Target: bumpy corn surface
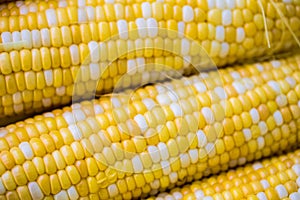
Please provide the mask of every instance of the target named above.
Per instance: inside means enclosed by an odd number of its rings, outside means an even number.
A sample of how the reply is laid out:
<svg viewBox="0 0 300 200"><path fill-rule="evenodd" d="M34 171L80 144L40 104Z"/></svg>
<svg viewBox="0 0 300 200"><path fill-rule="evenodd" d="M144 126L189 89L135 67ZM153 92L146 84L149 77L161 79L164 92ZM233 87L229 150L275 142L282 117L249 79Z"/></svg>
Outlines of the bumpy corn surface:
<svg viewBox="0 0 300 200"><path fill-rule="evenodd" d="M217 176L213 176L207 179L195 182L190 185L187 185L181 188L172 189L169 193L161 193L155 198L149 198L151 199L162 200L166 199L171 200L177 200L182 199L186 200L201 199L205 200L234 199L263 200L269 199L274 200L282 199L299 200L300 198L300 150L295 151L295 152L282 156L264 160L259 162L224 173Z"/></svg>
<svg viewBox="0 0 300 200"><path fill-rule="evenodd" d="M21 71L7 75L0 74L0 124L6 124L19 115L31 114L37 112L42 112L43 110L68 104L85 99L91 99L100 94L111 92L116 89L120 90L128 88L134 88L145 84L158 82L171 78L181 77L182 74L191 74L195 68L191 67L191 63L183 60L180 56L170 56L150 58L139 57L127 60L123 59L109 63L90 63L89 65L75 66L68 68L57 68L38 71Z"/></svg>
<svg viewBox="0 0 300 200"><path fill-rule="evenodd" d="M108 199L126 199L144 197L208 175L216 173L238 165L295 148L299 142L297 136L300 119L299 99L300 95L300 56L296 55L285 59L228 68L210 72L161 84L150 85L136 90L104 96L97 100L83 102L13 124L1 129L0 148L0 197L4 199L26 199L30 197L34 199L50 198L59 199L77 199L78 197Z"/></svg>
<svg viewBox="0 0 300 200"><path fill-rule="evenodd" d="M86 94L95 92L92 86L99 78L97 94L109 92L122 75L128 73L132 76L122 80L126 83L118 85L131 87L149 81L149 75L142 76L137 69L139 59L152 59L182 73L187 66L183 63L190 61L201 54L201 46L219 67L233 62L292 49L296 43L295 38L300 36L300 4L298 0L287 1L255 0L241 0L219 1L204 0L194 1L169 1L161 2L151 1L147 2L137 1L98 1L94 0L78 1L18 1L0 5L0 96L0 116L4 124L11 119L3 121L4 117L30 114L58 106L69 104L73 96ZM81 78L76 78L77 71L81 71ZM74 82L79 82L78 89L74 88ZM153 81L160 79L152 75ZM110 62L114 62L103 72Z"/></svg>
<svg viewBox="0 0 300 200"><path fill-rule="evenodd" d="M273 53L277 51L289 49L295 41L292 37L291 30L298 36L300 35L300 4L299 0L283 1L262 0L264 1L249 0L213 1L209 0L189 1L171 1L161 2L151 1L147 2L121 1L64 1L45 1L30 2L32 1L13 3L2 6L0 22L1 39L3 43L2 50L11 51L23 48L28 49L46 47L54 47L59 48L63 46L68 47L75 44L77 48L81 44L87 44L92 41L104 41L108 39L120 39L125 41L140 39L143 46L154 45L167 34L174 36L170 31L176 31L176 34L183 34L201 43L217 64L221 65L246 58L251 58L255 56L261 56L268 52ZM179 49L187 50L192 47L186 44L185 46L177 45ZM268 48L266 36L272 46L272 52ZM113 40L112 45L118 46L117 41ZM68 55L73 53L67 50ZM164 28L168 31L160 31Z"/></svg>

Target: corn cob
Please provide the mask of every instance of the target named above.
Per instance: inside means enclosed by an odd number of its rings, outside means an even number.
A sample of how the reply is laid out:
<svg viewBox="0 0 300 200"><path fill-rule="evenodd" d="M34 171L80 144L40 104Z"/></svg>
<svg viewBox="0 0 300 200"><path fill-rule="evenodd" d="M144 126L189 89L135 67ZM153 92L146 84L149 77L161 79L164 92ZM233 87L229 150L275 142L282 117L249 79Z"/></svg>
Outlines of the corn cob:
<svg viewBox="0 0 300 200"><path fill-rule="evenodd" d="M169 193L164 193L160 194L155 198L148 198L154 200L161 200L166 199L170 200L174 199L178 200L181 199L186 200L201 199L205 200L212 199L237 199L260 200L272 199L273 200L281 199L300 200L300 150L296 151L280 157L275 157L251 164L228 172L199 181L197 181L189 185L171 190Z"/></svg>
<svg viewBox="0 0 300 200"><path fill-rule="evenodd" d="M92 101L86 101L13 124L1 129L0 148L0 198L15 199L26 199L30 197L34 199L50 198L61 199L84 197L106 199L126 199L143 197L174 186L210 175L244 163L293 149L297 146L297 134L300 121L300 109L298 105L300 94L300 55L295 55L289 58L231 68L222 69L217 72L213 71L194 76L160 84L150 85L133 91L111 94Z"/></svg>
<svg viewBox="0 0 300 200"><path fill-rule="evenodd" d="M0 75L0 124L4 125L12 122L19 115L29 115L35 112L41 112L46 109L49 109L81 100L94 98L97 95L110 92L113 90L120 90L128 88L134 88L146 84L165 80L170 77L177 78L184 74L189 74L194 73L190 63L177 56L160 56L162 57L150 58L140 57L128 60L124 59L120 59L111 63L92 63L87 65L77 66L73 66L69 68L57 68L38 71L29 70L25 72L21 71L7 75ZM126 66L128 66L128 71L126 71Z"/></svg>
<svg viewBox="0 0 300 200"><path fill-rule="evenodd" d="M191 39L199 41L213 59L218 66L247 58L264 55L268 52L274 53L283 50L288 50L295 43L290 32L294 32L296 36L300 37L300 21L299 17L300 3L296 1L280 1L275 3L270 0L261 1L251 0L247 1L243 0L215 1L199 0L201 1L183 1L176 5L174 1L160 2L128 3L127 2L110 4L103 1L77 1L62 1L46 3L42 1L37 3L29 1L25 3L20 2L3 7L0 20L1 41L3 42L2 50L6 51L47 47L58 47L81 43L86 44L92 41L104 41L108 39L114 40L119 38L123 40L134 39L148 39L143 45L147 43L156 44L155 38L167 35L185 35ZM187 49L192 47L179 45L178 48ZM272 46L271 51L266 43L268 39ZM267 40L265 37L265 30L267 34ZM157 31L163 29L167 31Z"/></svg>
<svg viewBox="0 0 300 200"><path fill-rule="evenodd" d="M249 0L213 1L201 0L196 2L188 1L183 1L176 4L172 1L161 2L117 1L113 4L109 1L21 1L13 2L0 6L0 68L1 99L0 106L0 125L10 122L17 116L39 112L58 106L69 104L72 100L72 95L76 96L73 100L79 99L78 94L90 93L90 86L96 83L95 77L99 79L97 94L106 93L112 91L116 82L133 67L136 67L136 59L144 57L166 65L184 74L188 65L184 65L185 60L197 64L197 58L204 56L202 47L219 67L229 63L285 50L291 49L295 43L291 30L296 36L300 36L300 6L298 1L263 1ZM134 87L140 82L142 75L131 73L134 80L127 81L124 85ZM103 76L99 74L109 62L114 62ZM84 71L82 80L75 80L77 75L76 71ZM73 90L75 82L78 82L78 90ZM271 49L267 46L267 41L271 42ZM268 37L264 37L266 30ZM94 72L98 76L91 76ZM282 19L281 14L287 17ZM156 77L152 77L154 83Z"/></svg>

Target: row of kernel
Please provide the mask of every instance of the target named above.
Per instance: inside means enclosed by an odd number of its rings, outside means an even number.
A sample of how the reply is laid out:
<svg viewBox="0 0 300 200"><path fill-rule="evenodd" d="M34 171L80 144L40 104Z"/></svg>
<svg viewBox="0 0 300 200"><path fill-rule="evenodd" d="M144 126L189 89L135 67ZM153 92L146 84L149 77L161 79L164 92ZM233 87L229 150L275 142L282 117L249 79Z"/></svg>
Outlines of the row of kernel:
<svg viewBox="0 0 300 200"><path fill-rule="evenodd" d="M139 57L139 58L127 60L121 60L111 63L99 63L101 64L92 63L88 65L77 66L73 66L69 68L62 68L46 69L43 71L27 71L27 70L6 75L0 75L0 81L3 85L0 91L0 95L10 94L14 94L19 91L41 89L48 87L60 88L62 86L69 86L76 82L76 83L92 81L97 81L101 79L113 78L124 79L132 75L141 75L145 78L149 78L142 81L155 81L155 77L150 77L150 73L165 71L166 72L170 71L170 75L175 72L171 69L175 67L174 71L179 69L178 73L184 73L183 69L190 66L190 64L178 57L168 56L169 57L145 58ZM149 73L149 77L141 74L142 72ZM174 74L175 77L178 74Z"/></svg>
<svg viewBox="0 0 300 200"><path fill-rule="evenodd" d="M121 58L127 58L129 59L137 57L145 57L145 59L155 56L155 57L166 56L174 54L178 57L180 56L184 57L185 56L190 57L189 53L195 57L202 57L206 55L203 50L203 49L198 46L197 43L191 42L186 39L161 39L153 40L148 38L144 40L142 39L124 41L122 40L103 42L98 43L93 41L86 44L82 43L78 45L74 44L68 47L52 48L43 47L39 49L35 49L29 50L25 49L18 51L4 52L0 53L0 59L2 64L0 66L1 74L9 74L13 72L34 70L32 71L39 71L42 69L46 70L52 68L60 68L58 67L66 68L72 66L94 63L100 63L105 64L105 62L113 62ZM219 46L221 49L221 44L217 43Z"/></svg>
<svg viewBox="0 0 300 200"><path fill-rule="evenodd" d="M55 9L51 8L36 13L34 12L18 16L11 16L17 18L22 18L28 16L29 26L34 29L43 27L61 26L66 25L68 26L73 23L85 23L89 21L111 21L122 20L131 21L137 18L154 18L158 20L166 20L173 19L186 22L196 21L200 22L206 20L216 22L223 17L225 21L231 20L231 16L233 16L233 20L243 21L243 17L247 19L255 13L260 13L262 9L265 9L266 17L275 18L280 18L280 16L272 3L268 3L262 8L259 7L258 3L253 1L254 6L248 5L244 8L231 10L224 7L218 8L212 8L207 11L200 7L193 8L189 5L180 6L167 3L155 2L145 2L141 4L123 5L118 3L114 4L105 4L101 6L89 6L77 8L78 7L64 7ZM296 16L292 13L296 13L297 5L280 3L276 5L280 11L285 15L286 13L289 17ZM1 18L5 20L5 17ZM39 23L32 23L37 22Z"/></svg>

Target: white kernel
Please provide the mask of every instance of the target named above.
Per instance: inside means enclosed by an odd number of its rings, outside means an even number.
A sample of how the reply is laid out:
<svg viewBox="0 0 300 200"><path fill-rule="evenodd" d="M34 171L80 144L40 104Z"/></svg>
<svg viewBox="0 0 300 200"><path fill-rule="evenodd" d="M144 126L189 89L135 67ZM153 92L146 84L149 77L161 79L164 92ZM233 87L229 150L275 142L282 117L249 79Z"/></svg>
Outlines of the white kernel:
<svg viewBox="0 0 300 200"><path fill-rule="evenodd" d="M134 59L128 59L127 62L127 72L129 75L133 75L137 73L137 67L136 60Z"/></svg>
<svg viewBox="0 0 300 200"><path fill-rule="evenodd" d="M280 61L276 60L274 60L270 62L274 68L279 68L281 65Z"/></svg>
<svg viewBox="0 0 300 200"><path fill-rule="evenodd" d="M226 0L227 7L228 9L232 9L236 8L235 1L236 0Z"/></svg>
<svg viewBox="0 0 300 200"><path fill-rule="evenodd" d="M8 43L12 42L12 34L9 32L2 32L1 35L2 43Z"/></svg>
<svg viewBox="0 0 300 200"><path fill-rule="evenodd" d="M218 96L221 100L222 98L222 100L227 98L227 95L224 89L225 88L219 87L221 86L217 86L214 90L214 91Z"/></svg>
<svg viewBox="0 0 300 200"><path fill-rule="evenodd" d="M157 147L152 145L149 145L147 149L151 158L153 162L153 163L157 163L160 162L161 159L159 151Z"/></svg>
<svg viewBox="0 0 300 200"><path fill-rule="evenodd" d="M123 20L118 20L117 22L118 32L119 30L119 35L120 39L127 40L128 38L128 25L127 21Z"/></svg>
<svg viewBox="0 0 300 200"><path fill-rule="evenodd" d="M184 37L181 41L181 55L184 56L188 55L189 54L190 44L189 40L185 38Z"/></svg>
<svg viewBox="0 0 300 200"><path fill-rule="evenodd" d="M244 94L246 91L246 87L239 81L234 81L232 84L235 89L236 90L238 94Z"/></svg>
<svg viewBox="0 0 300 200"><path fill-rule="evenodd" d="M87 6L86 5L85 10L87 14L88 21L95 21L96 20L95 9L93 6Z"/></svg>
<svg viewBox="0 0 300 200"><path fill-rule="evenodd" d="M207 138L205 134L202 130L198 130L196 134L197 135L198 143L198 147L201 148L205 147L207 143Z"/></svg>
<svg viewBox="0 0 300 200"><path fill-rule="evenodd" d="M292 77L289 76L284 79L287 81L291 88L294 88L296 85L296 80Z"/></svg>
<svg viewBox="0 0 300 200"><path fill-rule="evenodd" d="M137 124L143 133L144 132L149 128L149 127L146 120L144 116L140 114L139 114L135 116L134 119L134 120Z"/></svg>
<svg viewBox="0 0 300 200"><path fill-rule="evenodd" d="M160 162L162 169L164 175L168 175L172 172L169 161L165 160L164 160Z"/></svg>
<svg viewBox="0 0 300 200"><path fill-rule="evenodd" d="M88 45L90 53L91 62L94 63L98 63L100 59L100 49L98 43L94 41L92 41L88 43Z"/></svg>
<svg viewBox="0 0 300 200"><path fill-rule="evenodd" d="M33 48L32 47L32 39L31 32L28 30L22 30L21 32L21 36L24 47L24 48L29 49Z"/></svg>
<svg viewBox="0 0 300 200"><path fill-rule="evenodd" d="M235 71L234 71L230 73L232 78L236 80L236 79L240 79L241 78L239 73Z"/></svg>
<svg viewBox="0 0 300 200"><path fill-rule="evenodd" d="M279 94L276 98L275 100L278 106L281 107L285 107L288 103L287 97L283 94Z"/></svg>
<svg viewBox="0 0 300 200"><path fill-rule="evenodd" d="M27 15L29 11L28 6L26 5L22 5L22 7L21 5L19 9L20 15Z"/></svg>
<svg viewBox="0 0 300 200"><path fill-rule="evenodd" d="M51 9L48 9L45 11L46 17L48 24L49 27L56 27L58 26L58 22L56 13L55 9L49 8Z"/></svg>
<svg viewBox="0 0 300 200"><path fill-rule="evenodd" d="M252 119L253 124L257 124L259 122L260 118L260 116L256 108L252 108L249 113L250 113L250 115Z"/></svg>
<svg viewBox="0 0 300 200"><path fill-rule="evenodd" d="M203 191L201 190L196 190L198 191L194 192L196 199L202 199L205 195Z"/></svg>
<svg viewBox="0 0 300 200"><path fill-rule="evenodd" d="M74 140L79 141L83 139L83 135L80 130L76 125L77 124L72 124L68 126L68 128L72 135Z"/></svg>
<svg viewBox="0 0 300 200"><path fill-rule="evenodd" d="M260 192L255 196L257 196L259 200L268 200L268 199L265 194L264 192Z"/></svg>
<svg viewBox="0 0 300 200"><path fill-rule="evenodd" d="M143 165L141 160L139 156L140 155L136 155L132 158L132 162L133 168L135 173L141 173L143 170Z"/></svg>
<svg viewBox="0 0 300 200"><path fill-rule="evenodd" d="M260 181L261 184L264 189L265 190L270 187L270 185L268 181L264 179Z"/></svg>
<svg viewBox="0 0 300 200"><path fill-rule="evenodd" d="M28 184L28 188L32 198L36 200L40 200L43 199L44 196L42 191L39 186L37 182L29 182Z"/></svg>
<svg viewBox="0 0 300 200"><path fill-rule="evenodd" d="M177 103L172 103L170 106L170 108L174 114L175 117L182 117L183 115L183 111L179 104Z"/></svg>
<svg viewBox="0 0 300 200"><path fill-rule="evenodd" d="M281 184L280 184L276 186L275 189L276 190L278 194L280 199L282 199L286 197L288 197L288 193L285 187Z"/></svg>
<svg viewBox="0 0 300 200"><path fill-rule="evenodd" d="M147 24L146 20L142 18L138 18L137 20L136 18L136 23L139 35L140 38L144 38L147 37Z"/></svg>
<svg viewBox="0 0 300 200"><path fill-rule="evenodd" d="M186 168L190 166L190 159L188 155L189 154L184 153L182 154L181 154L179 158L180 158L181 167L184 168Z"/></svg>
<svg viewBox="0 0 300 200"><path fill-rule="evenodd" d="M77 45L71 45L69 48L70 54L72 65L78 65L80 64L80 60L79 49Z"/></svg>
<svg viewBox="0 0 300 200"><path fill-rule="evenodd" d="M236 42L239 43L243 42L245 38L245 32L244 28L240 27L236 29L237 33L236 31Z"/></svg>
<svg viewBox="0 0 300 200"><path fill-rule="evenodd" d="M169 96L163 93L164 94L158 94L156 98L157 102L161 105L169 105L171 102L170 98L169 97Z"/></svg>
<svg viewBox="0 0 300 200"><path fill-rule="evenodd" d="M289 195L290 200L299 200L300 198L300 193L298 192L293 192L293 193Z"/></svg>
<svg viewBox="0 0 300 200"><path fill-rule="evenodd" d="M224 58L228 55L230 47L228 43L227 42L223 42L222 44L221 42L221 52L220 50L219 56L222 58Z"/></svg>
<svg viewBox="0 0 300 200"><path fill-rule="evenodd" d="M295 166L294 164L292 168L293 170L297 175L298 176L300 176L300 164L295 164Z"/></svg>
<svg viewBox="0 0 300 200"><path fill-rule="evenodd" d="M147 18L147 25L148 33L149 37L154 38L158 35L158 25L157 20L153 18L149 18L148 20Z"/></svg>
<svg viewBox="0 0 300 200"><path fill-rule="evenodd" d="M275 121L277 126L281 126L283 123L283 118L281 112L277 110L277 111L274 112L273 115Z"/></svg>
<svg viewBox="0 0 300 200"><path fill-rule="evenodd" d="M86 5L86 1L84 0L78 0L78 7L84 7Z"/></svg>
<svg viewBox="0 0 300 200"><path fill-rule="evenodd" d="M182 14L184 15L182 17L184 22L190 22L194 20L194 12L191 6L187 5L183 6Z"/></svg>
<svg viewBox="0 0 300 200"><path fill-rule="evenodd" d="M225 31L224 26L217 26L216 29L216 35L215 33L216 40L219 40L217 41L223 42L225 38Z"/></svg>
<svg viewBox="0 0 300 200"><path fill-rule="evenodd" d="M191 163L194 164L198 162L199 155L198 154L198 150L196 149L191 149L189 150L189 154L191 161Z"/></svg>
<svg viewBox="0 0 300 200"><path fill-rule="evenodd" d="M39 30L32 30L32 39L33 47L36 48L40 48L42 44L41 38L41 34Z"/></svg>
<svg viewBox="0 0 300 200"><path fill-rule="evenodd" d="M300 178L299 176L296 180L296 182L299 188L300 188Z"/></svg>
<svg viewBox="0 0 300 200"><path fill-rule="evenodd" d="M247 129L243 129L243 133L246 141L250 141L252 138L252 134L250 129L246 128Z"/></svg>
<svg viewBox="0 0 300 200"><path fill-rule="evenodd" d="M21 40L21 33L18 31L14 31L12 34L12 42L17 43L22 43ZM20 49L22 45L21 44L16 48L15 46L15 49L19 50Z"/></svg>
<svg viewBox="0 0 300 200"><path fill-rule="evenodd" d="M265 145L265 142L264 137L261 136L257 138L257 141L258 149L263 149Z"/></svg>
<svg viewBox="0 0 300 200"><path fill-rule="evenodd" d="M264 167L263 166L261 163L254 163L252 166L252 167L255 171Z"/></svg>
<svg viewBox="0 0 300 200"><path fill-rule="evenodd" d="M110 196L110 198L112 198L116 197L119 193L119 192L118 188L116 184L112 184L108 186L107 189Z"/></svg>
<svg viewBox="0 0 300 200"><path fill-rule="evenodd" d="M258 125L260 129L261 135L265 135L268 131L268 128L265 122L264 121L260 121Z"/></svg>
<svg viewBox="0 0 300 200"><path fill-rule="evenodd" d="M259 64L255 64L256 68L261 72L265 70L264 69L263 65Z"/></svg>
<svg viewBox="0 0 300 200"><path fill-rule="evenodd" d="M203 107L201 110L201 112L203 115L207 124L212 124L215 120L213 113L209 107Z"/></svg>
<svg viewBox="0 0 300 200"><path fill-rule="evenodd" d="M214 0L209 0L208 2L207 0L208 8L211 9L215 8L216 4L216 1Z"/></svg>
<svg viewBox="0 0 300 200"><path fill-rule="evenodd" d="M181 22L178 22L178 37L182 38L184 36L185 30L185 23L183 21L179 21Z"/></svg>
<svg viewBox="0 0 300 200"><path fill-rule="evenodd" d="M168 160L169 158L169 152L167 147L165 143L161 142L158 144L158 147L161 157L162 160Z"/></svg>
<svg viewBox="0 0 300 200"><path fill-rule="evenodd" d="M89 22L88 21L88 19L87 14L84 8L78 8L78 23L80 24Z"/></svg>
<svg viewBox="0 0 300 200"><path fill-rule="evenodd" d="M90 70L90 74L91 80L95 80L95 81L99 79L101 74L100 73L100 69L99 65L95 63L91 63L89 66Z"/></svg>
<svg viewBox="0 0 300 200"><path fill-rule="evenodd" d="M178 180L178 176L177 172L171 172L169 175L170 183L176 183ZM174 192L173 195L174 197ZM179 194L181 194L180 192Z"/></svg>
<svg viewBox="0 0 300 200"><path fill-rule="evenodd" d="M66 93L66 87L64 86L60 86L62 87L59 87L55 89L57 97L58 96L64 96Z"/></svg>
<svg viewBox="0 0 300 200"><path fill-rule="evenodd" d="M206 85L202 82L196 82L198 83L194 83L193 87L194 85L195 89L200 93L203 93L207 91Z"/></svg>
<svg viewBox="0 0 300 200"><path fill-rule="evenodd" d="M275 81L272 80L268 82L268 84L277 95L279 95L281 92L280 85Z"/></svg>
<svg viewBox="0 0 300 200"><path fill-rule="evenodd" d="M54 195L54 199L57 200L65 200L69 199L67 192L65 190L61 190L60 192Z"/></svg>
<svg viewBox="0 0 300 200"><path fill-rule="evenodd" d="M27 142L23 142L19 144L19 147L22 152L24 156L27 160L31 160L34 156L34 154L30 144Z"/></svg>
<svg viewBox="0 0 300 200"><path fill-rule="evenodd" d="M222 25L227 26L231 25L232 23L232 14L231 10L223 10L222 13Z"/></svg>
<svg viewBox="0 0 300 200"><path fill-rule="evenodd" d="M207 143L205 147L205 149L210 158L214 157L216 154L215 144L213 143Z"/></svg>
<svg viewBox="0 0 300 200"><path fill-rule="evenodd" d="M242 81L245 87L249 90L250 90L254 89L255 85L252 80L253 79L247 78L243 78Z"/></svg>
<svg viewBox="0 0 300 200"><path fill-rule="evenodd" d="M225 3L227 3L223 0L216 0L216 8L223 9L225 8Z"/></svg>
<svg viewBox="0 0 300 200"><path fill-rule="evenodd" d="M148 109L146 110L151 110L157 105L153 100L149 98L146 98L142 100L142 101L146 107Z"/></svg>
<svg viewBox="0 0 300 200"><path fill-rule="evenodd" d="M152 13L151 15L152 11L152 8L149 2L143 2L142 5L142 12L143 18L147 18L145 19L152 17Z"/></svg>

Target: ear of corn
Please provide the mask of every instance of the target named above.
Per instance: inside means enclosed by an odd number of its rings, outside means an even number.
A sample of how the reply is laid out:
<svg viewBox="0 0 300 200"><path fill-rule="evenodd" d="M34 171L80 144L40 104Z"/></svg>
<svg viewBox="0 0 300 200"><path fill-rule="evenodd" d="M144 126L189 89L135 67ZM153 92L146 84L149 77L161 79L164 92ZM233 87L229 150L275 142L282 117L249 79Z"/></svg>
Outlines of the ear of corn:
<svg viewBox="0 0 300 200"><path fill-rule="evenodd" d="M15 119L16 115L22 115L31 114L35 112L39 112L70 103L85 99L90 99L98 95L109 92L129 88L134 88L144 84L162 81L168 79L169 77L176 78L180 77L182 73L187 74L194 73L190 63L178 56L154 57L146 58L141 57L130 59L121 59L111 63L107 62L101 63L91 63L87 65L75 66L68 68L56 68L39 71L22 71L5 75L0 75L0 83L3 87L0 88L0 124L6 124Z"/></svg>
<svg viewBox="0 0 300 200"><path fill-rule="evenodd" d="M181 199L186 200L201 199L205 200L214 199L245 199L252 200L273 199L271 200L280 199L285 199L296 200L300 199L300 150L295 151L295 152L282 156L264 160L260 162L243 167L215 176L199 181L197 181L189 185L174 189L167 193L160 194L155 198L148 198L159 200L167 199L169 200L174 199L178 200Z"/></svg>
<svg viewBox="0 0 300 200"><path fill-rule="evenodd" d="M73 96L89 93L91 84L95 84L95 76L88 74L99 74L108 63L114 62L100 78L97 94L112 91L114 83L125 73L131 74L124 86L133 87L141 80L147 82L147 76L143 77L130 68L135 67L136 61L131 59L149 58L156 62L165 64L183 73L183 60L188 61L193 60L193 56L198 56L201 46L218 66L278 52L294 48L296 43L294 37L300 36L300 6L298 1L258 1L254 0L244 1L235 0L231 1L183 1L179 2L169 1L164 2L120 1L19 1L0 5L0 78L1 88L0 115L4 124L12 120L4 117L17 116L39 112L58 106L69 104ZM79 69L84 71L82 79L78 85L78 90L71 86L75 81L74 75ZM167 55L174 57L169 59L160 57Z"/></svg>
<svg viewBox="0 0 300 200"><path fill-rule="evenodd" d="M233 0L229 2L201 0L193 2L183 1L179 4L172 1L163 2L113 2L79 1L62 1L36 2L30 1L14 3L2 6L0 24L1 40L3 44L1 50L6 52L14 50L48 47L54 47L59 48L63 46L68 47L72 45L78 45L87 44L92 41L100 42L109 39L114 43L116 39L127 40L135 40L139 38L142 42L142 46L146 47L148 42L156 43L155 38L168 36L172 38L185 36L194 40L199 41L218 66L267 54L290 49L295 43L291 30L296 36L300 37L300 26L299 13L300 5L298 1L258 1L254 0L244 1ZM183 47L179 45L179 49L174 49L174 53L191 49L191 45ZM268 41L272 48L272 52L269 48Z"/></svg>
<svg viewBox="0 0 300 200"><path fill-rule="evenodd" d="M299 100L300 96L300 55L295 55L289 58L233 68L220 69L219 73L214 71L166 83L149 86L136 90L104 96L97 100L86 101L13 124L1 129L0 148L0 198L17 199L38 199L47 198L53 195L53 199L75 199L83 197L106 199L111 198L121 199L140 198L212 174L268 156L294 149L299 142L297 138L300 116Z"/></svg>

